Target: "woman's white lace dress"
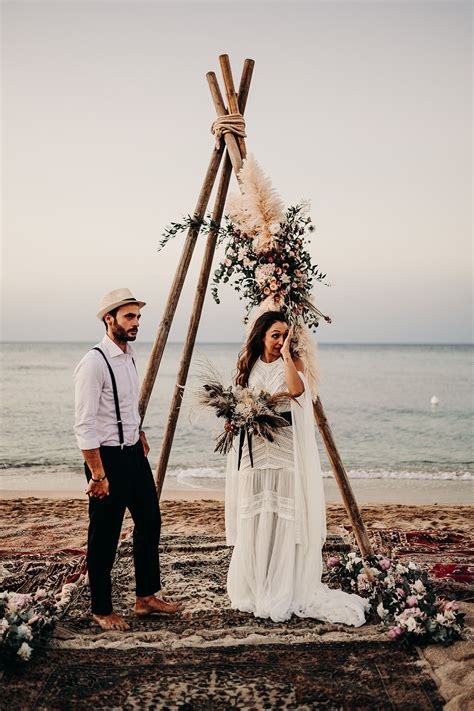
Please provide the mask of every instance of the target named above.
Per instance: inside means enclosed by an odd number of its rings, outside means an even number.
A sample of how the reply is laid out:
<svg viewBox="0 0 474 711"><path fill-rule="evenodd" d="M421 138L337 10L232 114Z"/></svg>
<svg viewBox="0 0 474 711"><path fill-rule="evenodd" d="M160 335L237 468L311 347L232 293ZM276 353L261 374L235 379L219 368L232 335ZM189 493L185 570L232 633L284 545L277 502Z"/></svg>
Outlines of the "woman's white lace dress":
<svg viewBox="0 0 474 711"><path fill-rule="evenodd" d="M299 373L305 385L305 393L285 408L292 411L292 426L280 429L273 444L257 436L252 439L253 469L250 460L248 446L244 444L240 471L237 471L237 453L235 449L228 455L226 486L226 542L234 547L228 574L227 589L233 608L252 613L256 616L283 622L293 614L357 626L363 625L370 604L360 596L331 589L321 581L322 569L322 548L326 535L325 501L319 455L315 438L313 412L309 387L304 375ZM268 364L259 359L254 366L249 378L249 386L258 390L262 389L272 394L288 390L284 373L282 358Z"/></svg>

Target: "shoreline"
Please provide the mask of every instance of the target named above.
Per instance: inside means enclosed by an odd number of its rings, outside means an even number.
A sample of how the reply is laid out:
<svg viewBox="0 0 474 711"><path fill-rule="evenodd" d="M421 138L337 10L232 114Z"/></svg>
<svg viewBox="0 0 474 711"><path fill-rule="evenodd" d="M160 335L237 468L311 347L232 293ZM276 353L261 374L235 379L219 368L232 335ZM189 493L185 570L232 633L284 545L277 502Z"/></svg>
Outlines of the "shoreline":
<svg viewBox="0 0 474 711"><path fill-rule="evenodd" d="M474 481L385 479L349 479L356 499L359 504L387 505L385 504L416 505L464 505L474 504ZM5 500L35 498L60 500L67 499L85 500L84 490L78 487L65 489L2 489L0 496ZM174 487L167 488L166 483L161 496L161 501L196 501L203 500L224 501L225 495L224 488ZM332 479L324 479L324 487L326 503L331 504L343 503L336 481Z"/></svg>

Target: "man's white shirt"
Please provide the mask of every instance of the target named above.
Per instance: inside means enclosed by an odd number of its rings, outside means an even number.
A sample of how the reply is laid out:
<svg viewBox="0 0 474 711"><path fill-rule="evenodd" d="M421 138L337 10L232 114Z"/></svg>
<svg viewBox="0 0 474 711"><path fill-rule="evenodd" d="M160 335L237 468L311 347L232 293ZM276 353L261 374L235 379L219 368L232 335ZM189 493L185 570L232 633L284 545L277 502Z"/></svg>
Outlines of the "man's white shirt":
<svg viewBox="0 0 474 711"><path fill-rule="evenodd" d="M90 350L81 360L74 371L75 393L75 422L74 429L78 445L81 450L97 448L102 445L113 446L120 446L117 421L111 376L104 358L98 351ZM125 445L133 445L138 441L140 420L138 409L139 389L138 375L133 360L136 354L128 342L124 353L106 334L97 346L103 351L113 371L116 382Z"/></svg>

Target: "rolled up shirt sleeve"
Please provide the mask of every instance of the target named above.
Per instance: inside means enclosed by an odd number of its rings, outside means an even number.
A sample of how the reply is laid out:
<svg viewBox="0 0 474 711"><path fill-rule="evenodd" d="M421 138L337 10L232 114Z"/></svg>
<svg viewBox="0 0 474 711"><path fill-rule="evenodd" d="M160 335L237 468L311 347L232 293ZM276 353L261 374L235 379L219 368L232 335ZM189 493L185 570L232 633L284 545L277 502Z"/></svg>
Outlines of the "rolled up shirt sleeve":
<svg viewBox="0 0 474 711"><path fill-rule="evenodd" d="M95 449L100 447L100 443L97 428L97 416L104 379L102 366L92 354L88 354L78 365L74 373L75 393L75 419L74 430L78 446L82 450Z"/></svg>

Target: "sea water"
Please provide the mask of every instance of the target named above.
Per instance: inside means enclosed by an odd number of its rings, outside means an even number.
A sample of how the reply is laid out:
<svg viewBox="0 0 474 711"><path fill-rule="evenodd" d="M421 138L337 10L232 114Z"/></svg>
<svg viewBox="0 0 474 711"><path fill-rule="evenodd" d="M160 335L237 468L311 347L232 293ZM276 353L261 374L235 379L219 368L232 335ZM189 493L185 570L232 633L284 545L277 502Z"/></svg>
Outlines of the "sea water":
<svg viewBox="0 0 474 711"><path fill-rule="evenodd" d="M473 479L473 428L472 347L463 345L320 345L319 352L321 376L320 395L342 459L351 478L468 481ZM73 372L76 364L93 343L3 343L1 347L1 378L2 398L0 487L5 490L11 489L53 491L83 488L84 479L81 455L73 434L74 408ZM167 488L223 488L225 459L214 451L214 437L221 431L222 421L196 407L196 393L208 363L217 368L224 382L230 383L240 345L233 344L197 344L170 457L166 481ZM166 349L144 423L151 449L150 458L152 466L156 466L181 352L182 344L170 343ZM138 371L143 375L152 344L136 342ZM332 476L330 466L320 443L324 476ZM431 405L432 395L438 397L439 405Z"/></svg>

